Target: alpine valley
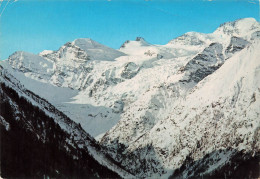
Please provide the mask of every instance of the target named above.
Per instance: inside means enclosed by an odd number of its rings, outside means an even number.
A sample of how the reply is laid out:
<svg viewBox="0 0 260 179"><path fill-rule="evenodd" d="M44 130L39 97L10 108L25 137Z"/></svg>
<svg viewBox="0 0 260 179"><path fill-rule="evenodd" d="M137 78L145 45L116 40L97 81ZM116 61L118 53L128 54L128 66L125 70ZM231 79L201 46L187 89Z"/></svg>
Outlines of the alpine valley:
<svg viewBox="0 0 260 179"><path fill-rule="evenodd" d="M20 51L14 53L7 59L0 62L0 82L1 176L5 178L20 177L105 178L249 178L259 178L260 136L260 23L251 17L221 24L213 33L207 34L195 32L188 32L164 45L150 44L140 37L133 41L128 40L117 50L105 46L91 39L77 39L64 45L55 51L46 50L38 54Z"/></svg>

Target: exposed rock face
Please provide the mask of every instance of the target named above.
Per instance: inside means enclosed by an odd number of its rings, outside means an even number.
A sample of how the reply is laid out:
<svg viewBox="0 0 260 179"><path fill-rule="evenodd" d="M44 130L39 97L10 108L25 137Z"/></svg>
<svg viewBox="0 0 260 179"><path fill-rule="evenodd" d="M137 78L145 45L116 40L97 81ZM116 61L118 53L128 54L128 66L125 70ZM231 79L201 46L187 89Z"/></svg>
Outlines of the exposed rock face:
<svg viewBox="0 0 260 179"><path fill-rule="evenodd" d="M136 63L130 62L126 64L123 71L122 70L121 76L122 78L129 79L133 78L139 71L140 69L140 67L135 64Z"/></svg>
<svg viewBox="0 0 260 179"><path fill-rule="evenodd" d="M207 76L211 74L219 68L224 62L224 58L223 53L222 54L223 49L222 45L218 43L212 43L206 48L201 53L196 56L191 60L190 60L184 68L184 71L186 71L190 81L195 81L193 82L197 83Z"/></svg>
<svg viewBox="0 0 260 179"><path fill-rule="evenodd" d="M243 50L241 49L245 48L248 43L249 42L241 38L237 37L231 37L230 43L225 52L226 52L227 56L233 56L231 55L238 51Z"/></svg>

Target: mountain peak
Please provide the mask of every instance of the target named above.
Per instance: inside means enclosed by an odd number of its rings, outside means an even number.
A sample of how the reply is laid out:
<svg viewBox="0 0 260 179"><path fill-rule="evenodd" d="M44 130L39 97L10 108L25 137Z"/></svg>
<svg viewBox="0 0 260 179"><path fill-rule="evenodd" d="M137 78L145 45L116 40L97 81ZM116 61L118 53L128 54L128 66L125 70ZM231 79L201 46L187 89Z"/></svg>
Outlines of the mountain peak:
<svg viewBox="0 0 260 179"><path fill-rule="evenodd" d="M189 45L196 46L205 44L206 39L208 38L207 35L208 34L205 34L197 32L188 32L184 34L168 42L170 43L167 44L174 44L185 45Z"/></svg>
<svg viewBox="0 0 260 179"><path fill-rule="evenodd" d="M42 58L40 57L39 56L29 52L21 51L17 51L15 52L11 55L9 56L8 61L12 61L16 60L23 61L26 59L30 60L36 58Z"/></svg>
<svg viewBox="0 0 260 179"><path fill-rule="evenodd" d="M142 37L136 37L136 41L144 41L146 40Z"/></svg>
<svg viewBox="0 0 260 179"><path fill-rule="evenodd" d="M259 29L260 27L260 25L258 21L257 21L253 18L242 18L244 19L235 20L237 21L227 22L225 23L220 25L216 30L214 33L215 34L222 34L234 36L244 36L247 34L251 33L257 29Z"/></svg>
<svg viewBox="0 0 260 179"><path fill-rule="evenodd" d="M79 47L83 50L98 48L99 48L104 45L102 45L95 41L89 38L78 38L80 39L75 39L72 43L72 45L75 45Z"/></svg>
<svg viewBox="0 0 260 179"><path fill-rule="evenodd" d="M72 45L74 45L78 47L84 51L89 55L91 59L98 60L106 60L110 61L115 59L121 56L124 56L125 54L114 49L101 44L89 38L81 38L74 40L72 43Z"/></svg>
<svg viewBox="0 0 260 179"><path fill-rule="evenodd" d="M14 53L8 58L8 63L10 64L12 68L25 72L30 72L32 71L43 74L46 74L49 69L52 69L53 65L52 62L51 62L40 56L27 52L22 51L18 51Z"/></svg>
<svg viewBox="0 0 260 179"><path fill-rule="evenodd" d="M221 27L227 25L231 25L235 26L240 24L244 24L251 25L257 23L256 19L252 18L243 18L233 21L224 23L219 26Z"/></svg>
<svg viewBox="0 0 260 179"><path fill-rule="evenodd" d="M135 37L137 38L133 41L127 40L121 45L120 50L122 48L126 48L128 46L147 46L151 45L147 42L145 40L143 37Z"/></svg>

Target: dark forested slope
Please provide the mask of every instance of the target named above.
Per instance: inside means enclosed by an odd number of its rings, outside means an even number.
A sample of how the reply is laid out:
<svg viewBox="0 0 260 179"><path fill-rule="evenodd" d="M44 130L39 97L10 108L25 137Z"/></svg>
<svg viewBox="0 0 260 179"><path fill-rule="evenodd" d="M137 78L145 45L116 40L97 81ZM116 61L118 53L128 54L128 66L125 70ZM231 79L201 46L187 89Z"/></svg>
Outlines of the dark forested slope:
<svg viewBox="0 0 260 179"><path fill-rule="evenodd" d="M68 143L69 134L65 131L49 116L38 107L33 105L23 97L18 95L19 94L3 83L1 83L0 90L0 122L1 168L1 177L7 178L14 177L42 177L46 176L58 178L96 178L98 177L119 178L119 176L105 167L99 164L88 152L87 148L79 148L73 141Z"/></svg>

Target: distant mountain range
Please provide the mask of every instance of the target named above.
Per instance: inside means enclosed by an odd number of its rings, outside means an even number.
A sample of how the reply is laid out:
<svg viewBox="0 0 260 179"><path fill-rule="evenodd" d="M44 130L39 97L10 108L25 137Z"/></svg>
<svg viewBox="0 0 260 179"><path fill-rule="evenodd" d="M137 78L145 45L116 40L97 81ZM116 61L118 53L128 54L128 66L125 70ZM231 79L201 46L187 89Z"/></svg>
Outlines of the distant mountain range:
<svg viewBox="0 0 260 179"><path fill-rule="evenodd" d="M56 51L46 50L38 54L19 51L14 53L6 60L0 62L0 118L1 136L1 177L63 177L140 178L226 178L259 178L260 132L260 23L251 17L223 24L211 34L189 32L170 41L165 45L156 45L146 42L144 38L138 37L133 41L128 40L117 50L105 46L90 39L79 39L66 43Z"/></svg>

